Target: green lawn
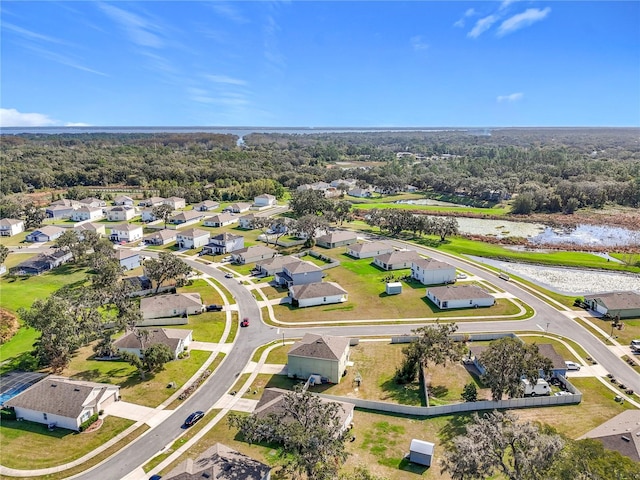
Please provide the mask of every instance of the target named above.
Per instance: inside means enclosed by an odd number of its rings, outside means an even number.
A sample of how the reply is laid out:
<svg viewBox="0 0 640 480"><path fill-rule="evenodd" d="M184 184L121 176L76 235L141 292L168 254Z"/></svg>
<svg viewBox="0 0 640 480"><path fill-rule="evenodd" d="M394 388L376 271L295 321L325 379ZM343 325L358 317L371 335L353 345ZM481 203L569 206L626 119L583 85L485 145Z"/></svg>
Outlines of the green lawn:
<svg viewBox="0 0 640 480"><path fill-rule="evenodd" d="M24 231L12 236L0 236L0 245L7 246L7 247L12 246L21 246L32 245L24 240L29 232Z"/></svg>
<svg viewBox="0 0 640 480"><path fill-rule="evenodd" d="M36 255L35 253L10 253L7 257L4 263L8 271L13 267L24 261L28 260ZM1 239L5 237L0 237ZM9 273L7 272L5 276Z"/></svg>
<svg viewBox="0 0 640 480"><path fill-rule="evenodd" d="M203 304L222 304L223 301L219 293L210 285L205 280L197 279L192 281L191 285L178 288L178 293L199 293L202 299Z"/></svg>
<svg viewBox="0 0 640 480"><path fill-rule="evenodd" d="M189 329L193 331L193 340L198 341L215 343L219 342L224 331L226 320L226 314L223 312L207 312L197 315L190 315L188 325L167 326L163 328Z"/></svg>

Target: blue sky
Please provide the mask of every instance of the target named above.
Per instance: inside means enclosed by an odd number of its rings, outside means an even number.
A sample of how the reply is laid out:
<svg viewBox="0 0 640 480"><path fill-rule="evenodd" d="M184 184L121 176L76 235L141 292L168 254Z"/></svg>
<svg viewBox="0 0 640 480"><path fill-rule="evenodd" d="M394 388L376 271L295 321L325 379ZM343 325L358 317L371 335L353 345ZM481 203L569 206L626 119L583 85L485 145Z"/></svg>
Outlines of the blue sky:
<svg viewBox="0 0 640 480"><path fill-rule="evenodd" d="M228 2L171 1L113 2L77 1L42 2L5 0L1 6L1 45L0 120L3 126L91 125L96 126L366 126L372 127L459 126L640 126L640 1L518 1L438 2L422 1Z"/></svg>

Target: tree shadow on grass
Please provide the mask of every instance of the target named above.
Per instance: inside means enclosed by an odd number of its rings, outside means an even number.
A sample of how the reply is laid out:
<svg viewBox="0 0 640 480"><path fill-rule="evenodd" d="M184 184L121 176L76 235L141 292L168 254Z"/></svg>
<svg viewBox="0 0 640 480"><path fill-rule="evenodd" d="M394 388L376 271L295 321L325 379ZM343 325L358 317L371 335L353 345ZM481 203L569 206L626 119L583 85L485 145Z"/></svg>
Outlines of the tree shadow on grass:
<svg viewBox="0 0 640 480"><path fill-rule="evenodd" d="M394 379L391 379L384 382L381 386L386 395L381 398L382 401L392 401L396 403L407 405L425 405L421 397L419 383L414 383L401 385L396 383Z"/></svg>
<svg viewBox="0 0 640 480"><path fill-rule="evenodd" d="M2 419L2 426L8 428L32 434L47 436L47 437L61 439L68 436L78 434L75 431L57 427L50 430L47 425L25 420L18 421L16 420L8 420Z"/></svg>
<svg viewBox="0 0 640 480"><path fill-rule="evenodd" d="M445 396L449 394L449 390L446 386L442 385L437 385L433 386L433 385L429 387L429 392L430 396L437 398L447 397Z"/></svg>
<svg viewBox="0 0 640 480"><path fill-rule="evenodd" d="M442 443L445 448L449 445L455 437L465 434L467 425L473 422L472 413L461 413L451 417L447 423L439 430L438 435Z"/></svg>
<svg viewBox="0 0 640 480"><path fill-rule="evenodd" d="M31 351L23 352L19 354L14 357L7 359L0 367L0 373L5 373L13 370L30 371L37 371L39 368L37 358L34 357Z"/></svg>

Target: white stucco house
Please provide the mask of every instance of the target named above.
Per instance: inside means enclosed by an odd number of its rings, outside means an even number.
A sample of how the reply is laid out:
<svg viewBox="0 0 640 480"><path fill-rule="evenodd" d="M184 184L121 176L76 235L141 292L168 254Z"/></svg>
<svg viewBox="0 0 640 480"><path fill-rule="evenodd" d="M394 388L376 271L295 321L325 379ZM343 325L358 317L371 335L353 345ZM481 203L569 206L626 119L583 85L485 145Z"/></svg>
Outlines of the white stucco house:
<svg viewBox="0 0 640 480"><path fill-rule="evenodd" d="M238 214L238 213L242 213L247 211L251 209L251 204L249 203L243 202L240 202L229 205L222 211L227 211Z"/></svg>
<svg viewBox="0 0 640 480"><path fill-rule="evenodd" d="M327 379L331 383L339 383L346 369L350 353L350 339L346 337L312 334L307 332L302 339L294 344L288 353L287 376L306 380L312 375L319 375Z"/></svg>
<svg viewBox="0 0 640 480"><path fill-rule="evenodd" d="M375 257L373 263L380 268L387 271L410 268L413 262L421 258L417 252L412 250L407 250L405 251L394 251L390 253L383 254Z"/></svg>
<svg viewBox="0 0 640 480"><path fill-rule="evenodd" d="M216 209L220 206L219 202L214 201L210 200L206 200L201 202L194 205L193 208L194 210L204 212Z"/></svg>
<svg viewBox="0 0 640 480"><path fill-rule="evenodd" d="M411 267L411 277L419 281L424 285L433 285L454 283L456 279L456 272L455 267L447 263L430 258L428 259L421 258L413 261Z"/></svg>
<svg viewBox="0 0 640 480"><path fill-rule="evenodd" d="M133 207L135 203L133 199L131 197L122 195L124 196L119 196L115 197L114 201L114 205L119 206L126 206Z"/></svg>
<svg viewBox="0 0 640 480"><path fill-rule="evenodd" d="M75 380L58 376L50 375L6 402L5 406L14 408L18 418L55 427L78 431L82 423L89 419L92 415L97 414L113 403L119 400L119 386L115 385Z"/></svg>
<svg viewBox="0 0 640 480"><path fill-rule="evenodd" d="M300 285L293 285L289 287L289 295L292 305L300 307L306 307L347 302L348 298L347 292L336 283L330 282L319 282Z"/></svg>
<svg viewBox="0 0 640 480"><path fill-rule="evenodd" d="M249 246L245 248L231 252L232 257L234 262L241 264L251 263L266 259L271 258L277 255L277 251L268 247L260 245Z"/></svg>
<svg viewBox="0 0 640 480"><path fill-rule="evenodd" d="M98 220L104 217L103 209L99 207L81 206L72 213L71 218L74 221L89 221Z"/></svg>
<svg viewBox="0 0 640 480"><path fill-rule="evenodd" d="M114 342L114 346L120 352L129 352L141 358L144 350L155 344L163 344L169 347L174 355L175 360L181 352L187 350L193 340L192 335L192 330L183 329L153 328L145 329L147 335L143 336L137 335L133 332L129 332Z"/></svg>
<svg viewBox="0 0 640 480"><path fill-rule="evenodd" d="M144 320L163 318L178 317L202 313L204 309L200 295L197 293L181 293L177 294L164 294L141 298L140 303L140 309Z"/></svg>
<svg viewBox="0 0 640 480"><path fill-rule="evenodd" d="M143 239L143 227L140 225L125 223L121 224L118 224L111 227L110 240L116 242L132 242Z"/></svg>
<svg viewBox="0 0 640 480"><path fill-rule="evenodd" d="M282 265L282 271L275 273L275 280L277 284L289 287L296 285L302 285L312 283L317 283L322 282L324 274L321 268L310 262L302 260L298 262L292 262Z"/></svg>
<svg viewBox="0 0 640 480"><path fill-rule="evenodd" d="M209 243L210 233L205 230L194 228L183 231L178 231L176 239L177 243L180 248L191 249L202 247Z"/></svg>
<svg viewBox="0 0 640 480"><path fill-rule="evenodd" d="M198 223L204 218L204 213L200 211L196 210L190 210L181 212L169 218L169 223L176 225L186 226Z"/></svg>
<svg viewBox="0 0 640 480"><path fill-rule="evenodd" d="M141 261L139 252L133 250L127 249L118 249L115 254L115 258L119 261L121 267L125 270L131 270L137 268L141 266Z"/></svg>
<svg viewBox="0 0 640 480"><path fill-rule="evenodd" d="M138 215L134 207L126 206L115 206L110 209L107 213L107 220L112 221L128 221L134 218Z"/></svg>
<svg viewBox="0 0 640 480"><path fill-rule="evenodd" d="M276 205L276 197L272 195L268 194L264 194L254 197L254 202L253 206L259 208L269 207Z"/></svg>
<svg viewBox="0 0 640 480"><path fill-rule="evenodd" d="M48 218L59 219L66 218L70 218L77 207L75 204L73 206L69 205L51 205L45 208L45 213Z"/></svg>
<svg viewBox="0 0 640 480"><path fill-rule="evenodd" d="M203 225L207 227L221 227L235 223L239 221L239 217L232 215L229 213L220 213L222 214L215 215L204 219Z"/></svg>
<svg viewBox="0 0 640 480"><path fill-rule="evenodd" d="M165 245L172 242L176 241L177 237L177 230L169 229L163 229L145 236L144 239L145 243L149 245Z"/></svg>
<svg viewBox="0 0 640 480"><path fill-rule="evenodd" d="M390 253L394 251L394 247L384 242L378 241L363 243L349 245L346 250L346 254L355 258L361 259L364 258L370 258Z"/></svg>
<svg viewBox="0 0 640 480"><path fill-rule="evenodd" d="M244 248L244 236L232 234L227 232L222 233L211 237L209 243L203 247L203 251L207 254L214 255L231 253L240 250Z"/></svg>
<svg viewBox="0 0 640 480"><path fill-rule="evenodd" d="M32 232L26 236L26 242L46 242L53 241L60 237L67 229L59 227L52 225L46 225Z"/></svg>
<svg viewBox="0 0 640 480"><path fill-rule="evenodd" d="M166 198L163 200L163 204L168 205L174 210L182 209L186 208L186 201L185 199L180 197L172 196L173 197Z"/></svg>
<svg viewBox="0 0 640 480"><path fill-rule="evenodd" d="M74 225L74 230L78 233L79 238L83 238L83 232L90 231L94 232L100 236L106 236L106 227L104 223L97 223L86 222Z"/></svg>
<svg viewBox="0 0 640 480"><path fill-rule="evenodd" d="M341 231L337 230L326 234L317 238L315 243L319 246L330 249L355 244L357 241L357 235L353 232L345 231Z"/></svg>
<svg viewBox="0 0 640 480"><path fill-rule="evenodd" d="M19 219L4 218L0 220L0 236L11 236L15 235L24 231L24 221Z"/></svg>
<svg viewBox="0 0 640 480"><path fill-rule="evenodd" d="M165 199L162 197L155 196L143 200L139 202L139 205L143 207L153 207L157 206L162 205Z"/></svg>
<svg viewBox="0 0 640 480"><path fill-rule="evenodd" d="M632 291L622 291L620 292L612 292L587 295L584 298L590 309L602 314L610 317L629 318L640 317L640 293ZM640 281L638 285L640 291Z"/></svg>
<svg viewBox="0 0 640 480"><path fill-rule="evenodd" d="M460 285L456 286L449 286L431 287L427 289L427 296L439 309L467 308L486 307L495 305L495 298L484 290L476 285Z"/></svg>

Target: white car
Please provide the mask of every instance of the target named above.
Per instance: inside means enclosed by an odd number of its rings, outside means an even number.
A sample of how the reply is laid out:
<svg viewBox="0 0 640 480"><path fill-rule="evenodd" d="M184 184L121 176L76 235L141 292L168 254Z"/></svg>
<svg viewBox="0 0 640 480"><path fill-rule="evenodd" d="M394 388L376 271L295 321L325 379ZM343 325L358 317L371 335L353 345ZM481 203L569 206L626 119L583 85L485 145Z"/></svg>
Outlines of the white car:
<svg viewBox="0 0 640 480"><path fill-rule="evenodd" d="M580 365L574 362L570 361L565 361L565 362L567 369L568 370L572 370L577 371L581 369Z"/></svg>
<svg viewBox="0 0 640 480"><path fill-rule="evenodd" d="M467 275L463 273L459 273L456 275L456 279L466 279L467 277Z"/></svg>

